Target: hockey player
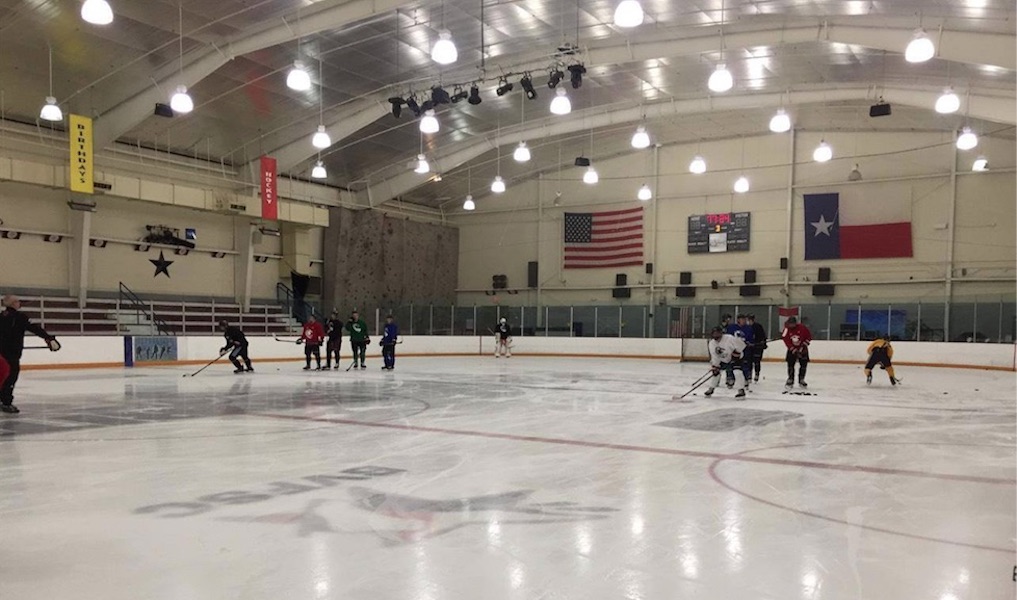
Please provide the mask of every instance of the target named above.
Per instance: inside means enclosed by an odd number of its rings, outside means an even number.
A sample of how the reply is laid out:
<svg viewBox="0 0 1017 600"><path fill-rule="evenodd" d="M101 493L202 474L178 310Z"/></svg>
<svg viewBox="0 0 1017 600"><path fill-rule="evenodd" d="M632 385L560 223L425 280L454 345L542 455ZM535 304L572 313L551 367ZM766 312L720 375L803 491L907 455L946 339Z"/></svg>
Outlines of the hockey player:
<svg viewBox="0 0 1017 600"><path fill-rule="evenodd" d="M4 309L0 314L0 355L8 366L8 373L0 389L0 411L13 414L20 413L19 409L13 404L13 393L20 374L20 360L23 354L25 333L29 332L43 339L50 350L54 352L59 350L61 346L54 336L50 335L41 327L31 322L28 317L19 311L21 306L20 300L17 296L5 295L2 300Z"/></svg>
<svg viewBox="0 0 1017 600"><path fill-rule="evenodd" d="M785 386L789 388L793 386L795 379L795 363L799 363L798 383L803 389L808 387L805 381L807 367L809 360L808 346L812 339L811 332L804 324L799 324L796 317L792 316L786 320L784 329L781 336L787 348L786 358L788 373L788 378Z"/></svg>
<svg viewBox="0 0 1017 600"><path fill-rule="evenodd" d="M503 355L507 357L511 357L512 328L507 322L506 318L502 317L496 326L495 331L495 357L498 358Z"/></svg>
<svg viewBox="0 0 1017 600"><path fill-rule="evenodd" d="M324 330L322 326L313 315L309 315L304 323L300 339L297 340L297 344L303 343L305 347L305 356L306 364L303 370L311 370L311 357L314 356L316 363L316 370L321 371L321 364L320 347L324 339Z"/></svg>
<svg viewBox="0 0 1017 600"><path fill-rule="evenodd" d="M398 337L398 325L394 322L394 318L391 314L386 316L386 323L380 344L382 349L382 354L384 362L383 370L394 370L395 358L395 347Z"/></svg>
<svg viewBox="0 0 1017 600"><path fill-rule="evenodd" d="M229 359L235 367L234 373L238 374L246 372L254 372L248 353L248 342L245 335L239 327L229 325L227 321L224 319L219 321L219 328L224 334L226 343L220 350L220 355L229 352ZM239 360L243 359L243 364Z"/></svg>
<svg viewBox="0 0 1017 600"><path fill-rule="evenodd" d="M887 372L891 385L895 385L898 383L891 361L893 354L893 349L888 336L881 336L872 342L867 350L869 358L864 368L864 372L866 376L866 383L871 385L872 379L872 368L878 364Z"/></svg>
<svg viewBox="0 0 1017 600"><path fill-rule="evenodd" d="M740 375L742 379L735 397L740 400L745 398L745 385L744 376L741 367L742 354L745 348L745 343L741 338L724 333L722 327L715 327L711 332L711 339L708 343L711 367L713 375L710 386L703 394L708 397L712 396L720 380L720 371L725 371L730 378L737 380Z"/></svg>
<svg viewBox="0 0 1017 600"><path fill-rule="evenodd" d="M752 314L747 314L747 324L752 327L753 335L753 343L750 363L754 370L753 382L758 382L760 377L761 365L763 354L767 347L767 333L764 327L760 324L755 322L755 316Z"/></svg>
<svg viewBox="0 0 1017 600"><path fill-rule="evenodd" d="M340 353L342 337L343 324L339 317L339 310L333 310L331 317L325 322L325 329L327 337L326 346L326 370L331 368L333 354L335 358L335 369L340 369Z"/></svg>
<svg viewBox="0 0 1017 600"><path fill-rule="evenodd" d="M738 314L736 326L737 330L734 335L743 339L746 345L741 364L746 386L747 388L752 378L752 360L754 355L755 343L755 336L753 327L747 323L747 314Z"/></svg>
<svg viewBox="0 0 1017 600"><path fill-rule="evenodd" d="M368 331L366 322L360 318L358 311L354 310L350 318L345 327L349 332L351 345L353 352L353 368L358 368L357 362L359 356L359 368L366 369L365 361L366 347L369 343Z"/></svg>

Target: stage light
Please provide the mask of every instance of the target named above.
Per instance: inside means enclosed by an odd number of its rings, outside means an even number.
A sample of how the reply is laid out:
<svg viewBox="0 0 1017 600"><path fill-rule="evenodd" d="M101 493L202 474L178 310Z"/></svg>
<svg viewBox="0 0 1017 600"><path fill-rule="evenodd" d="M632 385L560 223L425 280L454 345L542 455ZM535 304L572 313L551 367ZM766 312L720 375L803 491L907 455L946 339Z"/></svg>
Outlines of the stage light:
<svg viewBox="0 0 1017 600"><path fill-rule="evenodd" d="M477 105L481 104L482 100L480 95L478 86L474 85L471 86L469 95L467 100L470 105Z"/></svg>
<svg viewBox="0 0 1017 600"><path fill-rule="evenodd" d="M398 119L401 115L403 105L406 101L402 98L398 97L393 97L388 99L388 100L391 105L391 112L393 116Z"/></svg>
<svg viewBox="0 0 1017 600"><path fill-rule="evenodd" d="M549 72L549 76L547 85L551 90L557 87L564 77L564 73L560 69L556 69Z"/></svg>
<svg viewBox="0 0 1017 600"><path fill-rule="evenodd" d="M523 89L526 96L529 100L534 100L537 98L537 94L534 88L530 75L526 74L520 79L520 84Z"/></svg>
<svg viewBox="0 0 1017 600"><path fill-rule="evenodd" d="M570 81L573 89L581 88L583 75L586 74L587 70L583 64L575 64L567 67L567 68L570 73Z"/></svg>
<svg viewBox="0 0 1017 600"><path fill-rule="evenodd" d="M416 117L420 117L421 113L421 109L419 104L414 96L409 96L405 101L406 106L413 112Z"/></svg>
<svg viewBox="0 0 1017 600"><path fill-rule="evenodd" d="M431 101L434 106L445 104L449 104L451 101L450 97L447 91L440 86L431 87Z"/></svg>
<svg viewBox="0 0 1017 600"><path fill-rule="evenodd" d="M509 83L504 77L500 79L499 85L496 89L496 95L500 97L513 90L515 84Z"/></svg>
<svg viewBox="0 0 1017 600"><path fill-rule="evenodd" d="M468 94L462 87L457 85L454 89L454 91L450 98L451 104L456 104L459 102L468 98Z"/></svg>

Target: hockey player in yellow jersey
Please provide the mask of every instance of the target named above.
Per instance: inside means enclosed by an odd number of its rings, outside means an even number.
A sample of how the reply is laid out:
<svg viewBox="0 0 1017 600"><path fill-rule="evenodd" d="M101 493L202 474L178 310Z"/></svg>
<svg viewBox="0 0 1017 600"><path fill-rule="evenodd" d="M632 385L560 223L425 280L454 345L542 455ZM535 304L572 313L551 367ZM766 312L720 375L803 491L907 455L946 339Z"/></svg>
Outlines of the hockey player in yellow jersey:
<svg viewBox="0 0 1017 600"><path fill-rule="evenodd" d="M869 358L864 368L867 384L871 384L872 380L872 368L877 364L887 372L891 385L895 385L899 382L895 377L895 373L891 361L893 354L893 349L888 336L881 336L872 342L869 346L867 350Z"/></svg>

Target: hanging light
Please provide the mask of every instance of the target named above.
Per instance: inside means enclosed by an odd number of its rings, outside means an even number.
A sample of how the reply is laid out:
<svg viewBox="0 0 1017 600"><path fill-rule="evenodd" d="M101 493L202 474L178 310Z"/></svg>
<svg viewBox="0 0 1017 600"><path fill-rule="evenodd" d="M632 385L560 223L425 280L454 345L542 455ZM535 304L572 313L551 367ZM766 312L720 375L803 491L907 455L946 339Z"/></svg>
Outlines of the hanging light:
<svg viewBox="0 0 1017 600"><path fill-rule="evenodd" d="M571 111L571 103L564 88L559 87L556 91L556 94L550 105L550 112L556 115L568 115Z"/></svg>
<svg viewBox="0 0 1017 600"><path fill-rule="evenodd" d="M321 160L318 160L313 168L311 172L311 177L317 179L323 179L327 178L327 172Z"/></svg>
<svg viewBox="0 0 1017 600"><path fill-rule="evenodd" d="M848 181L858 181L862 180L862 175L860 171L859 164L855 163L852 169L849 173L848 177Z"/></svg>
<svg viewBox="0 0 1017 600"><path fill-rule="evenodd" d="M312 84L310 76L302 62L298 60L294 62L293 66L289 72L286 81L287 87L296 91L307 91L311 89Z"/></svg>
<svg viewBox="0 0 1017 600"><path fill-rule="evenodd" d="M648 201L652 199L652 192L650 188L647 184L643 184L638 191L637 198L641 201Z"/></svg>
<svg viewBox="0 0 1017 600"><path fill-rule="evenodd" d="M978 136L968 127L964 127L956 142L956 147L961 150L969 150L975 148L978 144Z"/></svg>
<svg viewBox="0 0 1017 600"><path fill-rule="evenodd" d="M329 135L326 131L324 124L318 126L316 131L312 137L312 144L315 148L322 149L328 148L331 144L331 139Z"/></svg>
<svg viewBox="0 0 1017 600"><path fill-rule="evenodd" d="M54 97L48 96L46 99L46 103L42 108L40 112L40 118L47 121L63 121L63 114Z"/></svg>
<svg viewBox="0 0 1017 600"><path fill-rule="evenodd" d="M446 30L439 31L439 39L434 45L431 52L432 60L439 64L446 65L457 62L458 54L457 49L453 41L450 31Z"/></svg>
<svg viewBox="0 0 1017 600"><path fill-rule="evenodd" d="M81 11L81 16L83 20L91 24L100 25L107 25L113 22L114 16L111 8L106 0L86 0L82 6Z"/></svg>
<svg viewBox="0 0 1017 600"><path fill-rule="evenodd" d="M777 112L771 119L769 123L769 130L775 133L781 133L789 131L791 128L791 122L790 118L784 109L780 108Z"/></svg>
<svg viewBox="0 0 1017 600"><path fill-rule="evenodd" d="M591 164L587 169L583 176L583 182L587 184L592 185L598 183L599 179L599 175L594 167Z"/></svg>
<svg viewBox="0 0 1017 600"><path fill-rule="evenodd" d="M639 1L635 0L624 0L618 4L614 14L614 23L617 27L626 28L636 27L642 24L644 17L644 13Z"/></svg>
<svg viewBox="0 0 1017 600"><path fill-rule="evenodd" d="M832 148L823 139L813 152L813 159L817 162L826 162L832 159L833 155Z"/></svg>
<svg viewBox="0 0 1017 600"><path fill-rule="evenodd" d="M423 153L417 155L417 163L414 172L420 174L425 174L429 172L430 168L427 159Z"/></svg>
<svg viewBox="0 0 1017 600"><path fill-rule="evenodd" d="M956 112L960 107L960 99L951 88L944 91L944 92L937 100L935 104L935 109L937 113L948 114Z"/></svg>
<svg viewBox="0 0 1017 600"><path fill-rule="evenodd" d="M744 193L748 192L750 188L750 184L748 179L743 175L738 178L734 184L734 191L737 193Z"/></svg>
<svg viewBox="0 0 1017 600"><path fill-rule="evenodd" d="M499 194L505 192L506 188L506 185L503 179L499 174L494 179L491 185L491 192Z"/></svg>
<svg viewBox="0 0 1017 600"><path fill-rule="evenodd" d="M638 149L644 149L650 146L650 138L644 126L640 125L637 129L632 138L631 143L632 147Z"/></svg>
<svg viewBox="0 0 1017 600"><path fill-rule="evenodd" d="M986 156L979 156L974 162L972 167L972 171L979 172L988 170L988 162Z"/></svg>
<svg viewBox="0 0 1017 600"><path fill-rule="evenodd" d="M471 211L475 210L476 206L472 195L467 195L462 208L467 211Z"/></svg>
<svg viewBox="0 0 1017 600"><path fill-rule="evenodd" d="M438 132L440 128L439 122L435 115L434 109L430 109L425 112L425 116L420 120L419 128L422 133L429 134L433 134Z"/></svg>
<svg viewBox="0 0 1017 600"><path fill-rule="evenodd" d="M689 165L689 171L694 174L702 174L706 172L707 168L706 162L704 158L700 155L696 155L692 160Z"/></svg>
<svg viewBox="0 0 1017 600"><path fill-rule="evenodd" d="M527 146L526 142L520 142L516 148L513 154L513 158L518 162L528 162L531 158L531 152Z"/></svg>
<svg viewBox="0 0 1017 600"><path fill-rule="evenodd" d="M718 64L715 70L710 76L708 82L708 86L711 91L721 93L729 91L733 86L733 77L730 71L727 69L725 64Z"/></svg>
<svg viewBox="0 0 1017 600"><path fill-rule="evenodd" d="M923 29L919 29L914 34L905 51L905 58L907 62L916 63L925 62L934 57L936 51L932 40L928 37Z"/></svg>
<svg viewBox="0 0 1017 600"><path fill-rule="evenodd" d="M184 85L178 85L175 92L171 98L170 105L174 113L185 114L193 111L194 105L192 100L187 91L187 87Z"/></svg>

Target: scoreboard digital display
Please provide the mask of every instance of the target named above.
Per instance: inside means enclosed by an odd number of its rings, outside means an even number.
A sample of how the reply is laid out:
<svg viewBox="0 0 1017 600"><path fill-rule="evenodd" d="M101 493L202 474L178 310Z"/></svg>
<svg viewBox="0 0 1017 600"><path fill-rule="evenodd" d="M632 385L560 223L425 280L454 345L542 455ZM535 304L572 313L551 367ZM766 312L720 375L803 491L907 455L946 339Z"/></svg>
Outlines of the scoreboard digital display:
<svg viewBox="0 0 1017 600"><path fill-rule="evenodd" d="M750 212L740 212L738 213L724 213L690 216L688 220L688 241L687 248L689 254L737 251L748 251L750 247Z"/></svg>

